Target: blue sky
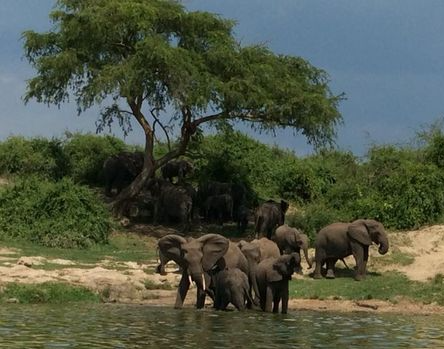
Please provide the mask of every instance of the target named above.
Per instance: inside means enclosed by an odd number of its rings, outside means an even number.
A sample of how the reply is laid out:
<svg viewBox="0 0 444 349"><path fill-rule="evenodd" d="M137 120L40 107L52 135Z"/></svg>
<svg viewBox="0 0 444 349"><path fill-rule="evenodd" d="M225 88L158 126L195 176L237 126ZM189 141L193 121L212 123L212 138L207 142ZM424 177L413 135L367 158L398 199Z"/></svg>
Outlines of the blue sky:
<svg viewBox="0 0 444 349"><path fill-rule="evenodd" d="M188 9L214 12L238 22L235 30L237 38L244 44L266 43L274 52L300 56L328 72L331 79L331 87L334 93L346 92L347 99L341 103L340 108L345 123L339 127L337 143L341 149L351 151L358 155L363 155L371 144L402 144L411 140L415 133L444 115L444 2L439 0L244 0L183 0ZM25 106L21 98L24 94L26 81L35 73L24 58L20 33L29 29L40 31L48 29L50 25L48 15L55 1L51 0L7 0L0 3L0 141L12 134L21 134L27 136L60 136L65 130L76 131L95 131L97 108L78 116L74 104L63 105L60 109L31 102ZM258 138L269 143L292 149L298 154L304 155L311 151L303 136L280 130L275 136L253 134ZM143 143L143 138L141 133L134 124L135 131L126 139L132 143ZM116 127L112 132L121 135Z"/></svg>

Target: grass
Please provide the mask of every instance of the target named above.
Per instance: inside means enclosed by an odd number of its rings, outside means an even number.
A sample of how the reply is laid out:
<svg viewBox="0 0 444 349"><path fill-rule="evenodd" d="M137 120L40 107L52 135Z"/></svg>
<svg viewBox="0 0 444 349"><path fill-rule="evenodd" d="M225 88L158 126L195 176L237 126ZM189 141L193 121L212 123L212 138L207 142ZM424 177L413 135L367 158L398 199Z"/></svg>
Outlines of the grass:
<svg viewBox="0 0 444 349"><path fill-rule="evenodd" d="M398 249L394 249L392 253L388 255L381 257L373 257L371 263L378 266L396 265L403 266L411 265L415 260L415 258L413 255L403 252Z"/></svg>
<svg viewBox="0 0 444 349"><path fill-rule="evenodd" d="M167 290L174 290L175 288L170 283L166 282L159 284L152 281L152 280L147 279L144 281L144 285L145 289L150 290L160 290L158 289Z"/></svg>
<svg viewBox="0 0 444 349"><path fill-rule="evenodd" d="M399 297L403 297L424 303L436 303L444 306L444 276L440 274L436 275L434 279L424 283L410 280L403 274L396 272L388 272L381 274L374 273L367 276L365 280L358 282L354 280L351 274L331 280L326 279L316 280L307 277L302 280L294 280L290 282L290 297L294 298L317 299L341 299L354 300L377 299L390 301L395 303Z"/></svg>
<svg viewBox="0 0 444 349"><path fill-rule="evenodd" d="M0 242L0 247L14 248L19 250L16 256L42 256L50 259L57 258L68 259L78 263L96 263L104 259L110 259L123 262L128 261L142 262L156 258L156 249L155 245L156 241L154 238L148 237L133 233L125 233L117 232L110 235L109 244L103 245L95 245L88 249L71 249L51 248L38 245L23 241L4 240ZM8 255L8 257L14 257L14 255Z"/></svg>
<svg viewBox="0 0 444 349"><path fill-rule="evenodd" d="M8 283L0 292L0 303L5 303L12 300L19 303L26 304L46 303L53 304L59 304L71 302L99 302L100 298L98 295L83 287L70 285L65 283L47 282L48 283L36 284L30 284Z"/></svg>

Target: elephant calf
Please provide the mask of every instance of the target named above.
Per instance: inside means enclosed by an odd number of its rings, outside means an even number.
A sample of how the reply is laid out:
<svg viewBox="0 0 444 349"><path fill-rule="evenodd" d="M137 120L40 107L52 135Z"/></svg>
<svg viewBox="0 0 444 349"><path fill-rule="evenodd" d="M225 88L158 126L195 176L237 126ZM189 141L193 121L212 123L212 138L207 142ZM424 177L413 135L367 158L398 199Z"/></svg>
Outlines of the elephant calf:
<svg viewBox="0 0 444 349"><path fill-rule="evenodd" d="M239 311L245 310L247 301L251 304L251 299L249 293L249 284L247 275L244 272L237 268L226 269L219 272L214 275L215 295L214 304L215 310L225 310L230 303L234 305Z"/></svg>
<svg viewBox="0 0 444 349"><path fill-rule="evenodd" d="M258 286L260 297L260 306L263 311L277 313L279 310L279 303L282 301L281 311L283 314L288 312L289 288L289 282L293 273L294 272L301 272L301 260L300 255L296 253L285 255L278 257L265 259L258 264L256 274L256 282Z"/></svg>

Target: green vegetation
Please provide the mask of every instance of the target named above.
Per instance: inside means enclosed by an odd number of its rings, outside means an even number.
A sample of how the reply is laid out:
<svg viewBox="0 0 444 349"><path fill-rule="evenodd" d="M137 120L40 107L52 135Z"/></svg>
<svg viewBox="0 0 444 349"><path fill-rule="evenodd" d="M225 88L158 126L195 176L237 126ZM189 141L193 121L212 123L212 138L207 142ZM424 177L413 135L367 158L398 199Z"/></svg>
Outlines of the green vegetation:
<svg viewBox="0 0 444 349"><path fill-rule="evenodd" d="M28 241L50 247L77 248L86 248L98 243L106 243L111 227L110 214L101 201L87 188L74 184L69 178L54 182L31 177L31 178L16 180L14 185L0 189L0 237L4 239L10 238Z"/></svg>
<svg viewBox="0 0 444 349"><path fill-rule="evenodd" d="M149 279L148 279L144 281L144 285L145 289L150 290L160 289L165 290L174 290L175 288L170 283L166 282L160 284L156 283Z"/></svg>
<svg viewBox="0 0 444 349"><path fill-rule="evenodd" d="M290 297L296 298L319 299L343 299L354 300L377 299L390 301L396 303L399 297L403 297L428 304L434 302L444 306L444 279L442 275L437 275L433 280L424 283L422 282L410 281L405 275L395 272L388 272L380 275L370 274L364 281L357 282L348 274L343 277L338 277L332 280L323 279L319 280L310 279L296 280L291 281L290 286Z"/></svg>
<svg viewBox="0 0 444 349"><path fill-rule="evenodd" d="M41 284L28 284L10 283L0 290L0 303L9 302L14 301L23 304L45 303L58 304L70 302L99 302L100 300L98 295L83 287L70 285L65 283L46 282Z"/></svg>

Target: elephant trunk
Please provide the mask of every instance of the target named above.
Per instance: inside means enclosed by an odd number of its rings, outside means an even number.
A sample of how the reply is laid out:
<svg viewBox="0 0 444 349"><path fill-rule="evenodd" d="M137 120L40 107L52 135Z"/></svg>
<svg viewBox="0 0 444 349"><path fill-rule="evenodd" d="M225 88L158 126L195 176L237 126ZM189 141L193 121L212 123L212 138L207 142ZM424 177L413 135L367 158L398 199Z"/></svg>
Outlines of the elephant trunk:
<svg viewBox="0 0 444 349"><path fill-rule="evenodd" d="M190 281L192 280L196 285L198 289L205 291L207 290L207 284L206 286L205 276L203 272L202 270L202 272L192 273L189 274Z"/></svg>
<svg viewBox="0 0 444 349"><path fill-rule="evenodd" d="M386 254L388 251L389 247L389 243L387 237L384 237L379 239L379 247L378 252L382 255Z"/></svg>
<svg viewBox="0 0 444 349"><path fill-rule="evenodd" d="M312 267L312 261L310 257L309 259L308 252L308 247L304 247L303 250L305 258L309 267L310 270Z"/></svg>

